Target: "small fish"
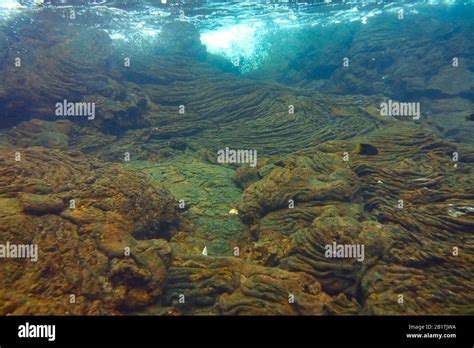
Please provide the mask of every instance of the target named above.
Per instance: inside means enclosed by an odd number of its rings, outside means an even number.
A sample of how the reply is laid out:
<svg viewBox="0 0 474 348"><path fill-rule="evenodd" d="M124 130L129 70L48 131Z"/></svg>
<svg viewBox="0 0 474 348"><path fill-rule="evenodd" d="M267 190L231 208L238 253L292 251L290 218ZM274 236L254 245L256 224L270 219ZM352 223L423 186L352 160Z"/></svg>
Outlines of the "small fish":
<svg viewBox="0 0 474 348"><path fill-rule="evenodd" d="M229 212L228 214L231 215L237 215L239 214L237 209L236 208L232 208Z"/></svg>
<svg viewBox="0 0 474 348"><path fill-rule="evenodd" d="M208 256L207 246L205 246L202 251L202 255L207 256Z"/></svg>

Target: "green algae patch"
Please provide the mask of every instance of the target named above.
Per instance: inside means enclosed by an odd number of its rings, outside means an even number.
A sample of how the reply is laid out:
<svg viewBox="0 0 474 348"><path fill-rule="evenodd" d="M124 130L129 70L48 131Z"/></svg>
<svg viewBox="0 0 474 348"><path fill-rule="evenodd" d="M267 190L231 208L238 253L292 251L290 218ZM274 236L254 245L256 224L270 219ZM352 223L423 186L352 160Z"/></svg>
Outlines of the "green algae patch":
<svg viewBox="0 0 474 348"><path fill-rule="evenodd" d="M12 198L0 197L0 217L9 216L21 213L21 207L18 199L14 198Z"/></svg>
<svg viewBox="0 0 474 348"><path fill-rule="evenodd" d="M242 193L233 180L235 170L224 166L212 164L185 154L162 162L138 161L129 163L128 167L145 173L158 183L165 186L175 198L182 214L188 218L194 226L193 235L188 237L193 239L196 246L196 253L206 246L209 254L213 256L231 256L238 241L244 239L244 228L237 215L229 214L230 210L237 207Z"/></svg>

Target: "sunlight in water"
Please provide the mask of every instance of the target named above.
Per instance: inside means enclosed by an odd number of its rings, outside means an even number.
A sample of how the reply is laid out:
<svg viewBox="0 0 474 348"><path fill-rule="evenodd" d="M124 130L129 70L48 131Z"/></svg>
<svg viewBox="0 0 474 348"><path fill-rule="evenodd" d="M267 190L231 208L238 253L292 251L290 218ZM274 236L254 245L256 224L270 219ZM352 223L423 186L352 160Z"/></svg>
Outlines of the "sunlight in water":
<svg viewBox="0 0 474 348"><path fill-rule="evenodd" d="M201 41L207 48L209 52L221 55L229 59L236 66L240 65L240 60L248 60L255 56L264 33L261 22L249 24L241 24L231 25L212 31L203 32L201 35Z"/></svg>
<svg viewBox="0 0 474 348"><path fill-rule="evenodd" d="M23 7L17 2L18 1L11 0L0 0L0 9L15 9Z"/></svg>

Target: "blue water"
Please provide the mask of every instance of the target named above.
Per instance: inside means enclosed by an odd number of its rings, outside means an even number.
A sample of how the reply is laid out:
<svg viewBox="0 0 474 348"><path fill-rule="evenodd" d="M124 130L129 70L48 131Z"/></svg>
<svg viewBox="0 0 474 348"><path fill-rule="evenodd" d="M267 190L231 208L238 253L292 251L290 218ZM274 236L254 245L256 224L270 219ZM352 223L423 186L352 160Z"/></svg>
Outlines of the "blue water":
<svg viewBox="0 0 474 348"><path fill-rule="evenodd" d="M136 49L145 49L159 40L163 24L172 20L178 20L192 23L199 31L201 40L209 52L223 56L242 72L247 73L259 69L262 65L272 63L304 49L305 45L327 39L320 35L332 36L335 28L352 28L356 31L358 26L369 26L379 18L392 18L398 16L402 11L404 18L428 16L448 21L457 20L472 20L474 13L474 1L438 0L412 1L344 1L309 3L271 3L264 1L223 2L213 1L200 2L199 5L180 4L176 2L156 1L115 1L99 0L81 1L88 4L82 6L64 5L60 6L48 5L50 1L36 0L25 0L20 3L14 0L0 0L0 25L4 26L15 25L15 20L20 20L27 12L53 9L66 12L73 7L78 17L72 25L86 25L105 30L118 45L136 46Z"/></svg>
<svg viewBox="0 0 474 348"><path fill-rule="evenodd" d="M53 261L62 258L61 242L42 253L59 257L42 262L31 291L48 306L60 287L78 292L79 274L86 268L92 280L113 277L90 291L82 311L95 314L95 299L122 275L130 281L132 312L143 310L142 297L155 307L162 292L164 308L151 313L175 312L245 314L249 307L252 314L320 313L320 304L305 299L301 305L316 309L296 311L287 302L287 291L301 290L307 295L315 290L303 283L320 281L322 290L332 297L344 292L362 307L341 314L472 314L472 232L473 220L474 106L474 1L461 0L393 1L315 1L307 2L124 0L97 1L79 0L0 0L0 149L9 159L0 158L0 208L8 208L1 218L11 224L0 228L1 236L30 238L34 231L17 230L15 212L24 226L79 226L73 240L86 247L85 265L56 268L72 276L58 285L48 279ZM324 258L323 245L333 241L367 242L367 260L363 267ZM126 262L113 266L122 241L130 242L167 264L169 283L154 277L154 262L137 261L136 269ZM116 181L94 158L147 174L160 189L153 191L130 174L130 181ZM29 307L30 289L24 281L19 288L28 296L18 313L43 313L43 305ZM0 303L5 279L10 287L27 272L21 268L0 280ZM77 218L67 207L70 189L81 204ZM147 201L156 193L159 201L187 202L185 207ZM99 259L89 257L100 253L110 269L95 271ZM122 304L107 294L103 302L122 311ZM188 309L174 300L183 292L190 300ZM407 294L406 309L397 302L399 288ZM234 257L234 246L241 247L241 258L226 262L223 256ZM283 299L277 307L268 304L274 293ZM26 151L27 165L12 159ZM13 312L12 301L0 309ZM117 296L123 293L122 283L117 281ZM44 185L39 175L51 172ZM451 255L452 248L461 249L460 255ZM162 186L171 193L162 199ZM132 224L121 223L130 217Z"/></svg>

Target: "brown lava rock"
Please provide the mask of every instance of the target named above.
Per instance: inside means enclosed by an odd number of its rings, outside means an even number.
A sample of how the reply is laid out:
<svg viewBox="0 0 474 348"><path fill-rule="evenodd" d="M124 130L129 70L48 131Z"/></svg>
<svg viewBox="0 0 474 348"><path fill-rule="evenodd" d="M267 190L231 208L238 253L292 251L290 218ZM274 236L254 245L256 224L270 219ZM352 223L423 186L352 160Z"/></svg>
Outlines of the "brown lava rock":
<svg viewBox="0 0 474 348"><path fill-rule="evenodd" d="M21 151L21 161L15 161L15 150L3 147L0 151L0 242L15 244L38 244L38 260L1 258L0 315L47 314L119 314L142 308L160 299L166 279L171 251L165 240L159 239L162 233L173 234L179 223L174 200L167 190L156 185L152 186L144 175L125 169L121 166L108 164L76 152L67 153L43 148L29 148ZM75 303L70 302L71 295L75 295ZM151 239L139 239L141 235Z"/></svg>

